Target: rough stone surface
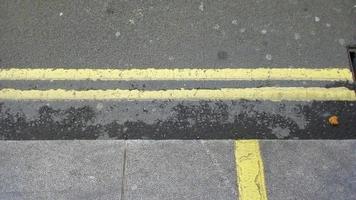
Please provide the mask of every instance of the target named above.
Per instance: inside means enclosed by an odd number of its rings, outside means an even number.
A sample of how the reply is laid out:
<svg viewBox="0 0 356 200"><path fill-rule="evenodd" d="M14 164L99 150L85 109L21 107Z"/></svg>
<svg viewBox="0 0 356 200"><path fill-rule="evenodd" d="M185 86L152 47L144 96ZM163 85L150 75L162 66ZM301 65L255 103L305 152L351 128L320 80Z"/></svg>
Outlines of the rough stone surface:
<svg viewBox="0 0 356 200"><path fill-rule="evenodd" d="M121 141L21 141L2 141L0 147L0 199L13 199L17 200L24 199L97 199L119 199L121 192L123 161L123 151L124 143Z"/></svg>
<svg viewBox="0 0 356 200"><path fill-rule="evenodd" d="M157 200L164 199L187 199L215 200L219 199L224 200L236 200L236 170L234 160L234 150L233 141L202 141L128 141L127 162L126 175L125 198L130 200L143 199Z"/></svg>
<svg viewBox="0 0 356 200"><path fill-rule="evenodd" d="M337 200L356 199L356 142L353 140L346 141L338 140L326 141L261 141L262 145L261 149L263 154L269 199L287 200L302 199L317 199L322 200L333 199Z"/></svg>

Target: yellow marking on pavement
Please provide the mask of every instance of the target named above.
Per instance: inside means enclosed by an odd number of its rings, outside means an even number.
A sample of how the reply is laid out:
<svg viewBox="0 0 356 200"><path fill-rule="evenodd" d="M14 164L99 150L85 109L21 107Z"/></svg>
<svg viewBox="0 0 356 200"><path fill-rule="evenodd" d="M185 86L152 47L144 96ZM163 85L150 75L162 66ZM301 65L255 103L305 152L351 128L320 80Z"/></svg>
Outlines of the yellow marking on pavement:
<svg viewBox="0 0 356 200"><path fill-rule="evenodd" d="M230 80L300 80L323 81L352 81L352 74L348 68L325 68L321 69L301 68L240 68L234 69L230 68L216 69L156 69L152 68L144 69L64 69L60 68L38 69L33 69L27 68L23 69L19 68L11 68L7 69L0 69L0 80L94 80L114 81L147 80L221 80L225 81Z"/></svg>
<svg viewBox="0 0 356 200"><path fill-rule="evenodd" d="M235 142L235 155L238 186L239 196L239 200L268 200L267 195L265 181L263 160L262 159L260 151L259 142L256 140L239 140Z"/></svg>
<svg viewBox="0 0 356 200"><path fill-rule="evenodd" d="M338 101L356 101L356 97L355 92L344 87L332 88L328 88L312 87L308 88L296 87L264 87L260 88L234 88L212 89L183 89L161 90L154 91L130 90L115 89L109 90L67 90L61 89L39 90L1 89L0 92L0 99L5 100L193 100L237 100L241 99L252 100L260 100L281 101L285 100L290 101L325 101L329 100Z"/></svg>

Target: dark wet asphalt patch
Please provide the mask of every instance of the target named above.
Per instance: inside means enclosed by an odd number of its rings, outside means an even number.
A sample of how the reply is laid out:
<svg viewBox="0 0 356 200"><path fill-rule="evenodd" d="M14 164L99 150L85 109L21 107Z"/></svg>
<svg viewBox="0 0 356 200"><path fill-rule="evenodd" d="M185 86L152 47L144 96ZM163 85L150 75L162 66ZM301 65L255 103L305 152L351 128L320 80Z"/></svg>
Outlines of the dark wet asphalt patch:
<svg viewBox="0 0 356 200"><path fill-rule="evenodd" d="M155 101L153 102L112 102L92 103L88 102L74 103L67 102L63 103L58 102L49 104L45 102L4 102L0 104L0 138L5 140L62 139L66 140L71 139L253 139L356 139L356 112L354 102L270 102L248 101L209 101L193 102ZM334 127L327 123L330 115L337 115L340 120L339 126Z"/></svg>

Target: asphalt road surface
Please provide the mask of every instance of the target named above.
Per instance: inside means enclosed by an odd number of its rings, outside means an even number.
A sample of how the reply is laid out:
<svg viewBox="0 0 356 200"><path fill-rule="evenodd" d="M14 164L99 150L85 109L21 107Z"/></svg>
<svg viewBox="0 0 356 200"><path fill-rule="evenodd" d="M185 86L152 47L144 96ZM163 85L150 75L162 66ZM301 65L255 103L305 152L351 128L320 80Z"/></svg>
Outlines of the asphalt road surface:
<svg viewBox="0 0 356 200"><path fill-rule="evenodd" d="M349 70L349 64L346 46L356 43L355 8L352 0L338 2L334 1L206 1L179 2L175 1L5 1L0 4L0 65L3 71L10 68L25 69L21 73L30 76L37 73L28 70L37 68L44 69L144 69L149 68L175 70L180 68L191 69L248 69L262 68L271 69L280 68L313 70L324 69L334 69ZM176 94L181 88L219 90L223 88L257 88L276 87L313 87L328 88L339 87L352 88L352 78L321 81L314 78L301 80L276 72L281 78L258 80L258 73L251 73L247 79L225 79L199 80L193 77L188 80L158 80L168 74L160 72L154 80L96 80L50 79L44 80L40 77L36 79L0 80L0 88L5 89L17 89L12 96L2 90L0 112L1 138L6 139L195 139L208 139L266 138L275 139L343 139L356 138L355 108L352 98L326 98L330 95L341 96L333 91L324 91L324 98L314 99L309 97L280 99L276 102L271 97L250 99L245 96L233 98L209 98L210 92L202 98L187 95L182 98L176 98ZM131 101L84 98L77 101L63 95L62 101L50 101L43 96L32 101L21 100L21 92L25 90L33 92L27 96L36 96L36 90L47 91L53 89L75 91L120 89L125 90L158 91L174 89L172 97L158 98L156 94L148 98L135 98ZM340 117L340 125L332 128L327 119L334 115ZM65 72L64 77L80 72ZM62 96L56 92L55 97Z"/></svg>
<svg viewBox="0 0 356 200"><path fill-rule="evenodd" d="M0 0L0 140L0 199L205 199L275 200L300 199L356 199L355 145L356 133L356 110L355 75L351 72L347 47L356 44L356 2L352 0L335 1L331 0L203 0L199 1L139 0L46 1L34 0Z"/></svg>

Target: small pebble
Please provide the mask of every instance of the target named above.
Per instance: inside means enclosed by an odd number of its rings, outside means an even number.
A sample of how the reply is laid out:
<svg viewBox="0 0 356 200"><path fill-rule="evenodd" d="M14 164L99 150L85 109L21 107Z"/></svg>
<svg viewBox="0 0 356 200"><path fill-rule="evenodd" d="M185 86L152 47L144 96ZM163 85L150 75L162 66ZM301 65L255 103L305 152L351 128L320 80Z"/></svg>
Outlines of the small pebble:
<svg viewBox="0 0 356 200"><path fill-rule="evenodd" d="M297 40L301 39L301 37L299 33L295 33L294 35L294 39Z"/></svg>
<svg viewBox="0 0 356 200"><path fill-rule="evenodd" d="M270 54L266 54L266 59L270 61L271 59L272 61L272 55Z"/></svg>
<svg viewBox="0 0 356 200"><path fill-rule="evenodd" d="M204 5L202 1L199 6L199 10L203 12L204 10Z"/></svg>
<svg viewBox="0 0 356 200"><path fill-rule="evenodd" d="M341 39L338 40L339 44L343 46L345 45L345 40L341 38Z"/></svg>
<svg viewBox="0 0 356 200"><path fill-rule="evenodd" d="M213 29L218 30L220 29L220 26L217 24L213 26Z"/></svg>

